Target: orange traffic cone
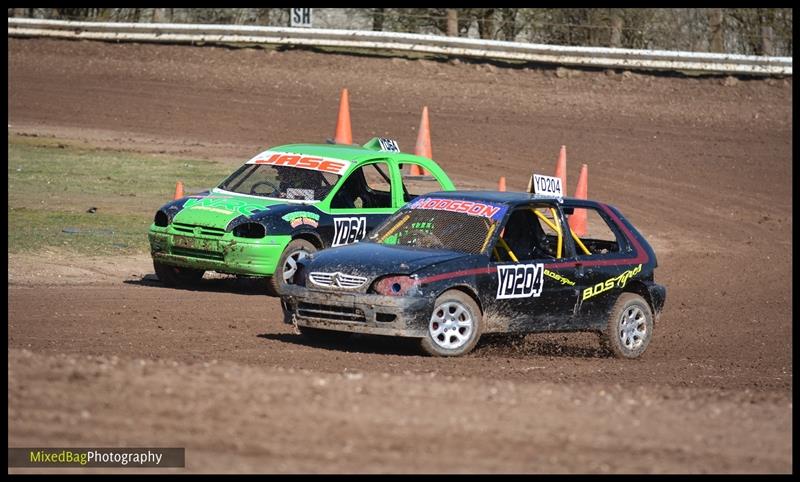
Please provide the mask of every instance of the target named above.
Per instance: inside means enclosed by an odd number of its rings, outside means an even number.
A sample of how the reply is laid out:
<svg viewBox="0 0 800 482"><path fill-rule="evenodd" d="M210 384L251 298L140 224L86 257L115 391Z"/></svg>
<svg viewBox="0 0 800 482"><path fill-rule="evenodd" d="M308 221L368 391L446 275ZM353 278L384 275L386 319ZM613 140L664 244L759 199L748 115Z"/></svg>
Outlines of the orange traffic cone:
<svg viewBox="0 0 800 482"><path fill-rule="evenodd" d="M562 145L560 151L555 173L555 177L559 177L562 182L562 189L565 193L567 188L566 179L566 146Z"/></svg>
<svg viewBox="0 0 800 482"><path fill-rule="evenodd" d="M182 182L183 181L177 181L173 200L181 199L180 198L184 197L184 186Z"/></svg>
<svg viewBox="0 0 800 482"><path fill-rule="evenodd" d="M341 92L339 111L337 120L336 131L334 142L337 144L352 144L352 138L350 117L349 108L349 100L348 91L345 87Z"/></svg>
<svg viewBox="0 0 800 482"><path fill-rule="evenodd" d="M501 176L499 179L498 187L498 191L505 192L506 190L506 180L505 176Z"/></svg>
<svg viewBox="0 0 800 482"><path fill-rule="evenodd" d="M415 155L416 155L432 159L432 154L430 136L429 118L427 105L423 109L415 149ZM420 173L424 175L426 174L425 169L419 168Z"/></svg>
<svg viewBox="0 0 800 482"><path fill-rule="evenodd" d="M574 212L569 218L569 225L576 235L580 237L584 236L587 232L587 213L585 209L579 209L575 208ZM588 193L588 165L582 164L578 182L575 193L575 197L579 199L587 199Z"/></svg>

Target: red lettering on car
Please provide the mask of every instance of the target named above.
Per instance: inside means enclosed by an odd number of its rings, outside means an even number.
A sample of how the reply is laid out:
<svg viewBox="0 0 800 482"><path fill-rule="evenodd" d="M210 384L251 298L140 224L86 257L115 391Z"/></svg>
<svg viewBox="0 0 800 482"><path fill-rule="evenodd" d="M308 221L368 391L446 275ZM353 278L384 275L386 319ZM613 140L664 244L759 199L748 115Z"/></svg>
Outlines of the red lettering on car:
<svg viewBox="0 0 800 482"><path fill-rule="evenodd" d="M282 154L274 154L268 159L258 159L253 162L256 164L274 164L281 155Z"/></svg>
<svg viewBox="0 0 800 482"><path fill-rule="evenodd" d="M481 215L489 218L491 218L501 209L498 207L490 206L486 206L485 205Z"/></svg>
<svg viewBox="0 0 800 482"><path fill-rule="evenodd" d="M332 159L316 156L307 156L295 154L290 154L278 152L265 151L249 161L248 164L262 164L281 166L287 166L328 172L340 175L343 175L350 165L350 161Z"/></svg>
<svg viewBox="0 0 800 482"><path fill-rule="evenodd" d="M481 203L463 200L454 200L435 198L423 198L413 203L409 208L416 209L425 209L440 210L463 213L474 216L480 216L492 219L504 208L497 206Z"/></svg>
<svg viewBox="0 0 800 482"><path fill-rule="evenodd" d="M483 210L486 206L482 204L478 203L476 203L468 210L468 214L475 215L482 215Z"/></svg>
<svg viewBox="0 0 800 482"><path fill-rule="evenodd" d="M325 160L319 164L318 168L319 170L338 174L342 174L342 171L345 166L343 163L329 160Z"/></svg>
<svg viewBox="0 0 800 482"><path fill-rule="evenodd" d="M316 157L302 157L296 164L297 167L302 168L313 169L317 169L320 165L320 161L322 161L322 158Z"/></svg>
<svg viewBox="0 0 800 482"><path fill-rule="evenodd" d="M291 155L284 155L278 160L276 164L293 166L297 164L297 163L301 158L301 156Z"/></svg>
<svg viewBox="0 0 800 482"><path fill-rule="evenodd" d="M462 201L457 210L457 212L460 212L464 213L468 212L474 203L470 201Z"/></svg>

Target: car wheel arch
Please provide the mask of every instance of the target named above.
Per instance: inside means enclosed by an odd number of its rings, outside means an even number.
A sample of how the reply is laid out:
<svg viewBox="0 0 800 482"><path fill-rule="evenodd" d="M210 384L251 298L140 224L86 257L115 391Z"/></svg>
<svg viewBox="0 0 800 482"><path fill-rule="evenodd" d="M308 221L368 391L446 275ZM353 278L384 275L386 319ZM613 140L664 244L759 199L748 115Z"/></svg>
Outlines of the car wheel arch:
<svg viewBox="0 0 800 482"><path fill-rule="evenodd" d="M303 231L292 235L292 240L298 239L302 239L307 241L314 245L316 249L320 250L323 249L324 245L321 238L317 233L308 231Z"/></svg>
<svg viewBox="0 0 800 482"><path fill-rule="evenodd" d="M647 303L651 311L655 313L653 302L650 292L646 285L642 282L638 280L628 281L622 293L633 293L638 295L642 297Z"/></svg>
<svg viewBox="0 0 800 482"><path fill-rule="evenodd" d="M454 285L447 286L443 288L437 292L434 298L437 298L443 294L448 291L454 290L463 292L474 300L480 311L482 317L484 313L484 309L482 304L474 289L470 286L466 284L460 284Z"/></svg>

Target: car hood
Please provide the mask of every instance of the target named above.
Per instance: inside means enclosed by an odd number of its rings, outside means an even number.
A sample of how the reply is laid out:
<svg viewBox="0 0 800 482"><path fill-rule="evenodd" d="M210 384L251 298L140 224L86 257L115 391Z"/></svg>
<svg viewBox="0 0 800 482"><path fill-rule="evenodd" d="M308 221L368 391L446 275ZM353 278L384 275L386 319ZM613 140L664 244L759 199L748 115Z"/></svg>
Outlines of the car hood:
<svg viewBox="0 0 800 482"><path fill-rule="evenodd" d="M305 273L321 272L326 273L341 273L345 275L358 276L367 278L366 289L374 279L385 275L402 274L409 275L427 267L465 257L470 255L465 253L446 250L422 249L403 246L386 245L369 242L360 242L350 245L327 249L316 253L310 259L303 261Z"/></svg>
<svg viewBox="0 0 800 482"><path fill-rule="evenodd" d="M172 218L172 222L219 228L224 229L234 220L241 217L250 218L261 217L268 213L271 207L282 206L288 204L279 200L245 195L215 189L209 192L187 197L168 205L167 209L178 209Z"/></svg>

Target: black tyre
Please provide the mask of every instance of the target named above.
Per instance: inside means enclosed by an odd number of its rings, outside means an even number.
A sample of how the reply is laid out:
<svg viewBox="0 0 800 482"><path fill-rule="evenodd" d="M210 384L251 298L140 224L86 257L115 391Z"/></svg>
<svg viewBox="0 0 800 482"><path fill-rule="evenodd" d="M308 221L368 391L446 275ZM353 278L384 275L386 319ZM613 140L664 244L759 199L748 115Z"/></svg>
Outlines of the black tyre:
<svg viewBox="0 0 800 482"><path fill-rule="evenodd" d="M162 263L154 261L154 269L158 278L165 286L172 287L194 284L200 280L203 276L205 271L196 269L182 268L166 265Z"/></svg>
<svg viewBox="0 0 800 482"><path fill-rule="evenodd" d="M623 293L619 297L609 314L605 331L601 335L602 344L617 357L631 359L640 357L644 352L652 339L654 327L652 310L644 298L637 294L631 293Z"/></svg>
<svg viewBox="0 0 800 482"><path fill-rule="evenodd" d="M282 287L288 284L292 284L294 280L293 278L296 270L296 262L309 254L317 251L317 247L310 242L303 239L293 239L285 248L278 262L275 273L266 280L266 290L268 295L273 296L280 296L282 292Z"/></svg>
<svg viewBox="0 0 800 482"><path fill-rule="evenodd" d="M437 298L428 325L426 336L421 339L420 344L422 349L427 353L434 356L459 356L470 352L476 345L481 335L483 327L481 312L476 302L466 293L456 290L451 290L444 293Z"/></svg>

